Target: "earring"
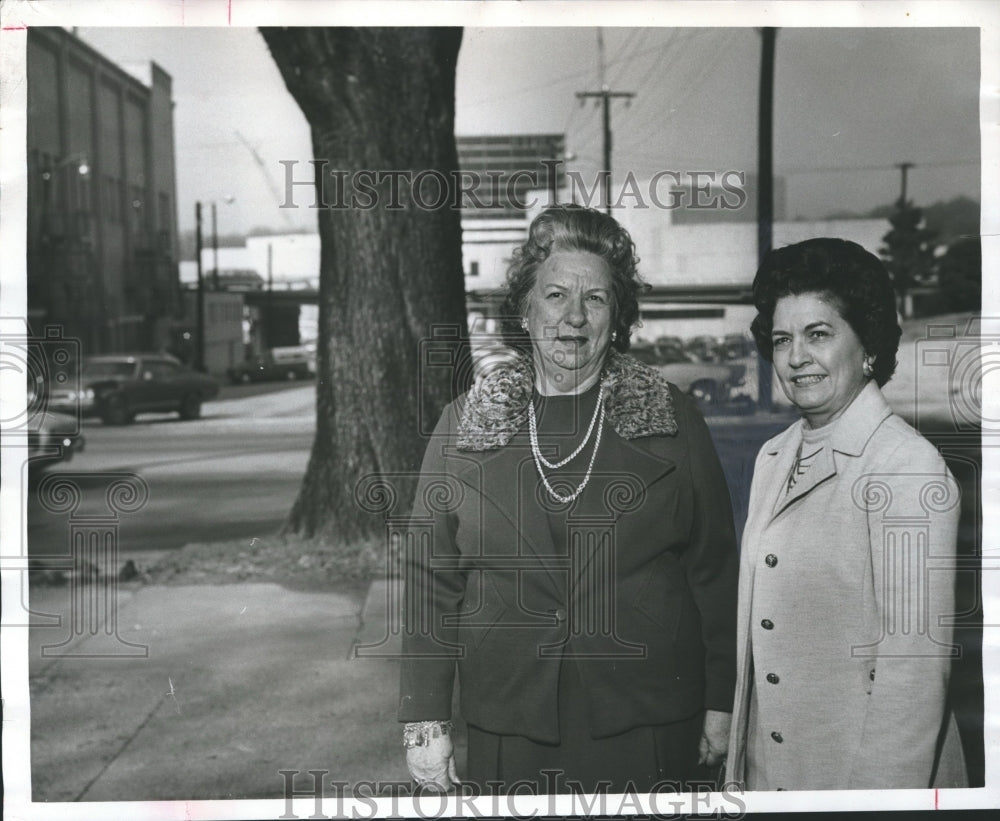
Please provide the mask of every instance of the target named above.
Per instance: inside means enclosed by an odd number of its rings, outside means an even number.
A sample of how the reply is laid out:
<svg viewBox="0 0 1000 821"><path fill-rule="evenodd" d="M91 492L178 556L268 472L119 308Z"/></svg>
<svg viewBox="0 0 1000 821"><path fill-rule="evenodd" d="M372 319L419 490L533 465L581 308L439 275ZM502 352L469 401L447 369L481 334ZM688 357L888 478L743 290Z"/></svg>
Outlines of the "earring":
<svg viewBox="0 0 1000 821"><path fill-rule="evenodd" d="M528 323L526 318L522 318L520 324L523 331L527 332L528 328Z"/></svg>
<svg viewBox="0 0 1000 821"><path fill-rule="evenodd" d="M612 342L613 342L617 340L617 332L613 331L611 335L611 338Z"/></svg>
<svg viewBox="0 0 1000 821"><path fill-rule="evenodd" d="M870 378L873 374L873 363L870 357L866 357L863 362L863 372L864 376Z"/></svg>

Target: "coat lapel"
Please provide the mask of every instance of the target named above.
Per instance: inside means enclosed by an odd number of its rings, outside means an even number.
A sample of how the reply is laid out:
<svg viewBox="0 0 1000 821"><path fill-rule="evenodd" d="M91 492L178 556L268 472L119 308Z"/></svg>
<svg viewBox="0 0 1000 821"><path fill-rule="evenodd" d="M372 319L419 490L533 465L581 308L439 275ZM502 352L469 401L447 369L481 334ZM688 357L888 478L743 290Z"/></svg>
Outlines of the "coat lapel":
<svg viewBox="0 0 1000 821"><path fill-rule="evenodd" d="M615 438L611 430L604 433L624 453L620 465L609 471L596 473L577 501L579 508L590 512L586 518L574 518L571 512L568 518L569 526L598 533L612 530L623 515L648 503L648 498L656 483L675 469L677 465L673 460L654 452L652 448L657 443L655 439L638 441L648 442L649 448L640 445L636 442ZM595 556L599 554L594 541L577 565L573 581L577 583L590 566ZM602 443L602 447L610 446L610 441Z"/></svg>
<svg viewBox="0 0 1000 821"><path fill-rule="evenodd" d="M786 490L789 475L794 468L798 451L798 444L790 452L790 460L787 453L782 455L782 463L786 468L785 473L777 477L779 482L776 502L772 518L778 515L787 507L810 492L820 484L835 475L837 471L832 449L824 445L804 474L800 476L790 491Z"/></svg>
<svg viewBox="0 0 1000 821"><path fill-rule="evenodd" d="M561 586L549 566L569 557L556 557L547 511L553 503L540 480L529 448L522 443L534 381L534 372L530 357L525 355L485 376L466 396L458 424L457 450L471 461L459 472L459 480L481 496L482 502L498 511L515 532L511 534L511 556L518 556L521 549L532 554L557 589ZM615 351L609 352L602 379L606 392L605 440L600 447L609 447L615 433L627 454L615 471L602 477L595 473L568 515L569 525L590 526L595 532L611 527L625 511L642 503L650 486L673 469L674 463L651 452L658 437L677 435L677 423L669 384L653 369ZM599 514L574 521L572 511L575 506ZM595 551L588 549L579 565L582 574ZM640 448L628 440L639 439L651 444Z"/></svg>
<svg viewBox="0 0 1000 821"><path fill-rule="evenodd" d="M516 565L519 559L529 555L538 569L544 569L549 580L556 590L563 589L565 581L561 586L549 566L555 550L545 511L537 499L537 478L530 450L513 444L469 460L456 476L463 484L477 494L484 509L482 520L485 527L491 518L485 513L487 507L497 512L511 528L509 539L496 538L497 534L482 534L482 540L510 547L501 554L491 555L490 560L509 558ZM497 484L486 484L489 477L497 477Z"/></svg>
<svg viewBox="0 0 1000 821"><path fill-rule="evenodd" d="M837 474L837 458L860 456L877 428L892 412L875 383L869 382L836 422L830 437L824 444L823 449L787 495L785 489L789 475L794 465L801 436L801 423L789 429L788 434L780 437L769 451L775 455L774 470L766 479L777 497L771 515L772 520L794 503Z"/></svg>

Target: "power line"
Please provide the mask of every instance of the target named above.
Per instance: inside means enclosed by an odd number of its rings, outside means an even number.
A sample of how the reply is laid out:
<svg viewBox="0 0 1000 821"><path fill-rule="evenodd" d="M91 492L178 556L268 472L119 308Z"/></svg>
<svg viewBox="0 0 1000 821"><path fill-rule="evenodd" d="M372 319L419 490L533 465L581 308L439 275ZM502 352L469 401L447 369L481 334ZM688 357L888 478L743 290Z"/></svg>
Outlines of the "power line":
<svg viewBox="0 0 1000 821"><path fill-rule="evenodd" d="M521 96L526 93L541 90L572 80L579 81L580 77L589 74L590 69L582 69L563 75L543 83L527 85L514 89L509 93L478 98L458 105L457 108L466 108L483 104L495 102ZM615 66L627 60L634 60L634 58L660 49L662 45L654 45L634 52L630 55L615 58L606 62L606 69ZM695 32L681 41L698 36Z"/></svg>
<svg viewBox="0 0 1000 821"><path fill-rule="evenodd" d="M889 164L867 165L807 167L800 167L782 168L777 170L783 175L821 173L840 173L846 171L893 171L898 170L900 164ZM947 167L980 165L980 159L959 159L953 160L923 162L915 164L922 168L931 167Z"/></svg>
<svg viewBox="0 0 1000 821"><path fill-rule="evenodd" d="M591 91L577 92L576 97L582 101L588 98L596 98L601 100L603 117L603 150L604 164L602 179L604 194L605 210L610 216L611 206L611 172L612 136L610 116L610 101L617 98L629 100L635 96L634 92L612 91L605 86L599 91Z"/></svg>

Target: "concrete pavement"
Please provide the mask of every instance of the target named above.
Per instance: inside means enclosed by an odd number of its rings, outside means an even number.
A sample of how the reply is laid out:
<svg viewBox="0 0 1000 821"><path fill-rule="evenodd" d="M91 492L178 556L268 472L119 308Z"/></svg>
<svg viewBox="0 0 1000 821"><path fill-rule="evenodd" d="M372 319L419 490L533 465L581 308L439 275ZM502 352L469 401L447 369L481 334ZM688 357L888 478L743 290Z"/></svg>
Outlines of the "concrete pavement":
<svg viewBox="0 0 1000 821"><path fill-rule="evenodd" d="M395 720L398 663L390 658L354 658L356 642L375 644L386 637L386 581L336 591L306 592L260 583L179 586L124 584L115 591L100 584L31 588L30 673L32 794L34 801L78 801L282 798L285 784L279 770L301 770L298 790L309 786L308 770L327 770L325 781L407 780L400 729ZM399 643L391 639L378 650L391 655ZM113 593L109 608L96 594Z"/></svg>

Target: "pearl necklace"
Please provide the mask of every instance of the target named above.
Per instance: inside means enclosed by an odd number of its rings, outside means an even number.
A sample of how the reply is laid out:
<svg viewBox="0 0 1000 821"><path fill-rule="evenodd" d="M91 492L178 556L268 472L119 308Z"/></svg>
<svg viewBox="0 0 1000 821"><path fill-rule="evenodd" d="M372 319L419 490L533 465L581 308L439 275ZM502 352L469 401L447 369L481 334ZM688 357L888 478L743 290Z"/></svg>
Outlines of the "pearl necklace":
<svg viewBox="0 0 1000 821"><path fill-rule="evenodd" d="M604 387L603 382L600 387L597 403L587 434L577 449L569 456L558 462L549 462L542 456L538 442L537 425L533 401L529 402L529 437L532 452L538 473L546 489L555 500L561 503L572 502L577 498L589 482L600 442L604 419ZM592 454L584 478L572 494L565 496L560 495L551 485L543 470L543 466L554 469L564 466L581 453L594 432L595 426L597 431Z"/></svg>

